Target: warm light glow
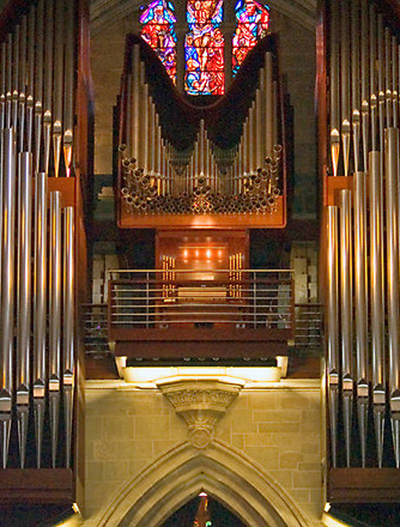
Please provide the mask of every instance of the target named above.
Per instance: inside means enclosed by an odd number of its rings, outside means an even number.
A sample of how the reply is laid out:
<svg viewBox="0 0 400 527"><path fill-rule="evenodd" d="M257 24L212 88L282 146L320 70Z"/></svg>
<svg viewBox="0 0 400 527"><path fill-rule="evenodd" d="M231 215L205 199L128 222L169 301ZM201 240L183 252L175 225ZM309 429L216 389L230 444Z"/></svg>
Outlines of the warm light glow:
<svg viewBox="0 0 400 527"><path fill-rule="evenodd" d="M329 514L328 515L325 511L322 516L322 520L324 525L327 527L351 527L350 524L344 522L335 518Z"/></svg>
<svg viewBox="0 0 400 527"><path fill-rule="evenodd" d="M209 249L207 249L206 254L207 258L210 259L211 257L211 250Z"/></svg>
<svg viewBox="0 0 400 527"><path fill-rule="evenodd" d="M198 257L199 257L199 252L197 249L195 252L195 256Z"/></svg>
<svg viewBox="0 0 400 527"><path fill-rule="evenodd" d="M183 254L183 256L185 259L188 258L188 250L186 249L184 249Z"/></svg>
<svg viewBox="0 0 400 527"><path fill-rule="evenodd" d="M56 523L54 527L77 527L82 524L82 519L80 514L78 513L73 513L70 517L60 523Z"/></svg>
<svg viewBox="0 0 400 527"><path fill-rule="evenodd" d="M133 383L142 387L152 387L150 385L162 384L178 380L193 379L202 379L223 380L224 382L239 383L244 385L249 384L256 384L276 382L280 381L282 374L281 368L277 367L246 367L204 366L181 366L175 367L170 366L166 367L126 367L123 371L123 376L126 382Z"/></svg>
<svg viewBox="0 0 400 527"><path fill-rule="evenodd" d="M203 492L200 492L198 496L201 497L206 497L208 496L206 492L205 494L204 490Z"/></svg>

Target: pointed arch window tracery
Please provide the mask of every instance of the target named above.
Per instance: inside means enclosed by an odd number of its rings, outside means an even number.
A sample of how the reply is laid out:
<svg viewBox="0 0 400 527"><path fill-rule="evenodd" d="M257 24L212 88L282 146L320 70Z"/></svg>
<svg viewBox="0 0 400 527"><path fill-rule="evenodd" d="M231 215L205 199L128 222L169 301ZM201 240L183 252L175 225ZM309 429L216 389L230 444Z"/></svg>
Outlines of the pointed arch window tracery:
<svg viewBox="0 0 400 527"><path fill-rule="evenodd" d="M184 91L189 95L223 95L225 90L224 37L221 29L224 13L223 0L186 0L186 20L189 29L186 33L184 43ZM154 50L165 68L173 83L176 84L177 56L177 38L175 30L176 18L174 4L169 0L151 0L147 7L143 7L139 20L142 26L140 35ZM234 8L236 27L231 39L232 51L232 78L236 75L248 53L268 32L270 23L270 15L269 6L262 1L254 0L237 0Z"/></svg>

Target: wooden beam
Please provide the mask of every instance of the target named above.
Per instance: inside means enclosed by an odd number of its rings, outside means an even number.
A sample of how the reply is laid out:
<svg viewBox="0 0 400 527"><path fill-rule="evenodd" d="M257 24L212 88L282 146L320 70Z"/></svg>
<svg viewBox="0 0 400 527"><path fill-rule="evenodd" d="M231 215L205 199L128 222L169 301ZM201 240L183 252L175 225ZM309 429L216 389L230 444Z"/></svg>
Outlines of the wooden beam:
<svg viewBox="0 0 400 527"><path fill-rule="evenodd" d="M400 470L393 468L331 468L328 474L328 501L332 503L394 503L400 501Z"/></svg>
<svg viewBox="0 0 400 527"><path fill-rule="evenodd" d="M11 503L15 502L36 503L58 503L62 504L67 503L72 503L75 501L73 480L73 473L71 469L60 468L54 469L10 469L0 470L0 503Z"/></svg>

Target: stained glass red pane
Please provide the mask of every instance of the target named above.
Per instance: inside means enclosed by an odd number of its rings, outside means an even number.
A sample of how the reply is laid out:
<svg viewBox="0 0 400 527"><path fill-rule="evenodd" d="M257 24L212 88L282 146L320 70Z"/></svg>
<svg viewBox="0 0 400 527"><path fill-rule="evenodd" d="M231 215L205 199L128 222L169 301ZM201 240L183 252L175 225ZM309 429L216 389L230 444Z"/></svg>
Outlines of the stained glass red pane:
<svg viewBox="0 0 400 527"><path fill-rule="evenodd" d="M232 41L232 74L235 76L248 53L256 44L258 40L266 35L269 28L270 18L269 7L260 3L255 0L239 0L235 7L235 11L237 22L236 29Z"/></svg>
<svg viewBox="0 0 400 527"><path fill-rule="evenodd" d="M222 95L224 91L224 39L221 31L218 27L222 21L223 13L223 0L189 0L187 4L187 21L190 29L185 38L185 91L191 95Z"/></svg>
<svg viewBox="0 0 400 527"><path fill-rule="evenodd" d="M155 51L166 69L173 82L176 83L176 43L177 39L174 27L176 20L172 3L166 0L154 0L144 10L139 19L142 25L141 36Z"/></svg>

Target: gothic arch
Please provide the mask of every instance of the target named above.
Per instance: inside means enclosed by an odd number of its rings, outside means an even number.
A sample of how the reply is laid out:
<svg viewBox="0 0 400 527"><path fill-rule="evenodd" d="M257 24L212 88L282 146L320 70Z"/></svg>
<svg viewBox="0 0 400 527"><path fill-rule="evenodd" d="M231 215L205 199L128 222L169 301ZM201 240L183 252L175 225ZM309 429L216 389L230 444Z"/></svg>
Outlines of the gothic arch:
<svg viewBox="0 0 400 527"><path fill-rule="evenodd" d="M158 527L177 509L203 489L221 502L248 525L260 527L308 527L311 523L276 481L251 461L242 453L220 441L215 441L204 451L196 449L187 443L181 444L158 459L140 474L123 485L114 495L112 500L100 513L95 524L99 527Z"/></svg>

